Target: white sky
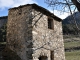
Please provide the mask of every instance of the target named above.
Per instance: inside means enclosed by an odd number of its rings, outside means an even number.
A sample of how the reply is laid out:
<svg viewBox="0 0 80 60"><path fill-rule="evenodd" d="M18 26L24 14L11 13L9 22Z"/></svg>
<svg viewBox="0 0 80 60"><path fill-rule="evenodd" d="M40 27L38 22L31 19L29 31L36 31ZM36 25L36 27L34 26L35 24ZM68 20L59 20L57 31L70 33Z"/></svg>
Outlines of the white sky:
<svg viewBox="0 0 80 60"><path fill-rule="evenodd" d="M17 6L26 4L37 3L35 0L0 0L0 9L9 8L13 7L17 7Z"/></svg>
<svg viewBox="0 0 80 60"><path fill-rule="evenodd" d="M55 15L62 19L65 19L68 15L69 17L70 13L64 12L64 13L60 11L56 10L54 10L54 13L52 10L48 10L50 11Z"/></svg>

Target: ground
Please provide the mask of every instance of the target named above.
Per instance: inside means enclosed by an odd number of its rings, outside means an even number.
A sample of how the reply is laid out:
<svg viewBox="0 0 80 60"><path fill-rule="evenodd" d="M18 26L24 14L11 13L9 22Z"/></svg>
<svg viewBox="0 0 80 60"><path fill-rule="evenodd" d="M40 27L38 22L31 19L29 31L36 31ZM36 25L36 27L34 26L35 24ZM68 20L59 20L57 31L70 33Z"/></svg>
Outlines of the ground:
<svg viewBox="0 0 80 60"><path fill-rule="evenodd" d="M66 60L80 60L80 36L78 35L64 35L64 40L65 50L65 54Z"/></svg>

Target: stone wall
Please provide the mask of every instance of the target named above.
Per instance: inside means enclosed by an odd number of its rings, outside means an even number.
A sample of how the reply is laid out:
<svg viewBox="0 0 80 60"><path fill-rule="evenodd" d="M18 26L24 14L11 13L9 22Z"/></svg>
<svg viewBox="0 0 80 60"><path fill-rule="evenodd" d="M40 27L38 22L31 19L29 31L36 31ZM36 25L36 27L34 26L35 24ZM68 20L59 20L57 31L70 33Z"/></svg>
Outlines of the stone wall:
<svg viewBox="0 0 80 60"><path fill-rule="evenodd" d="M48 60L51 60L50 56L51 58L51 53L49 52L54 51L54 55L53 53L54 57L54 60L65 60L64 49L63 39L62 30L62 22L60 21L55 20L55 18L51 18L53 19L53 22L54 26L53 24L54 28L53 29L49 29L48 26L48 17L49 17L51 16L47 16L40 12L41 11L36 11L34 8L32 14L34 18L33 19L32 26L33 24L33 31L32 29L33 37L33 60L35 60L39 58L41 56L47 56L48 58Z"/></svg>
<svg viewBox="0 0 80 60"><path fill-rule="evenodd" d="M8 17L7 32L7 47L8 47L19 55L19 58L20 56L22 60L40 60L38 59L42 56L46 56L48 60L52 60L51 57L51 55L53 59L56 60L65 60L64 49L63 39L62 32L62 22L60 21L55 20L55 18L51 18L53 19L54 29L48 29L48 17L51 17L49 16L48 16L39 11L39 8L38 10L34 9L34 6L32 9L32 6L25 6L23 7L19 7L10 9L9 12Z"/></svg>
<svg viewBox="0 0 80 60"><path fill-rule="evenodd" d="M16 52L21 58L23 60L28 60L28 56L27 58L29 52L27 52L31 50L27 49L27 48L30 44L31 39L32 41L32 27L31 22L32 24L31 20L32 22L31 17L31 7L30 6L26 7L28 6L22 8L21 6L21 8L11 9L10 8L8 18L7 31L7 47L8 47L12 50Z"/></svg>

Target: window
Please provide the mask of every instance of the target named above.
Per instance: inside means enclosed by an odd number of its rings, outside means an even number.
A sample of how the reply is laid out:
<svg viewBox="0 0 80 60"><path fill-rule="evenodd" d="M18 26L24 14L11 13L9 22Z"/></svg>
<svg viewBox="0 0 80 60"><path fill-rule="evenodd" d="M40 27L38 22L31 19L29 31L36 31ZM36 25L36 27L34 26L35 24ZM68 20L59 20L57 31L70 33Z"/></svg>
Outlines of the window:
<svg viewBox="0 0 80 60"><path fill-rule="evenodd" d="M48 29L53 29L53 19L52 18L48 18Z"/></svg>

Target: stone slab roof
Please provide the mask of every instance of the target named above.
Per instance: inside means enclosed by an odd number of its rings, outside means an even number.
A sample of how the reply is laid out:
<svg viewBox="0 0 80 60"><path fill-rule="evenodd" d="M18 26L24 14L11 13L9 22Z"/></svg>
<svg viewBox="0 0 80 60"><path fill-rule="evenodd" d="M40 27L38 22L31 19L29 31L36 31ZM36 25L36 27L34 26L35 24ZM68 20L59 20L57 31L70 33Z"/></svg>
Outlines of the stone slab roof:
<svg viewBox="0 0 80 60"><path fill-rule="evenodd" d="M18 7L11 8L8 10L14 9L23 8L21 7L28 6L32 6L32 8L39 11L48 16L53 18L58 21L62 21L62 19L60 19L60 18L56 16L52 13L46 9L36 4L25 4L27 5L22 5Z"/></svg>

